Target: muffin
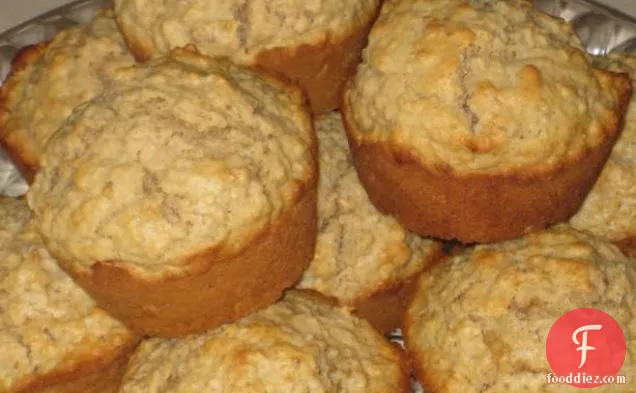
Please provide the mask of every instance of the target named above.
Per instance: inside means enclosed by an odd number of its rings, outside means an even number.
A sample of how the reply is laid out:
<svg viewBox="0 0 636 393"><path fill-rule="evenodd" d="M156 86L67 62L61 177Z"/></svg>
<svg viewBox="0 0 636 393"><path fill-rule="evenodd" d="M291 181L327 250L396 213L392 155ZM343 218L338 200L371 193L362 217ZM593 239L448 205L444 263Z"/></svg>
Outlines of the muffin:
<svg viewBox="0 0 636 393"><path fill-rule="evenodd" d="M400 326L411 281L425 268L443 256L441 242L422 238L407 231L393 218L379 212L371 203L357 176L351 160L340 113L335 112L321 117L314 122L318 137L320 177L318 185L318 233L314 258L297 287L313 289L338 300L340 304L355 309L381 331L388 332Z"/></svg>
<svg viewBox="0 0 636 393"><path fill-rule="evenodd" d="M577 308L596 308L612 316L622 327L627 343L627 356L619 374L629 378L636 374L636 260L623 255L617 247L586 232L580 232L563 223L547 230L533 233L519 239L491 245L481 245L465 251L446 264L441 264L424 273L405 317L405 340L417 375L431 393L457 392L474 393L516 393L571 392L577 389L566 385L547 385L545 376L552 371L546 356L546 339L553 324L564 314ZM633 392L633 385L610 385L593 388L595 392Z"/></svg>
<svg viewBox="0 0 636 393"><path fill-rule="evenodd" d="M109 84L112 73L116 68L133 64L135 59L128 51L111 11L103 10L88 25L71 27L61 31L49 42L23 48L13 61L12 69L0 90L0 140L27 181L31 182L35 173L38 169L41 155L51 136L65 120L75 107L93 97Z"/></svg>
<svg viewBox="0 0 636 393"><path fill-rule="evenodd" d="M25 201L0 198L0 349L0 392L7 393L38 392L55 392L60 393L87 392L104 393L115 392L124 370L124 365L137 341L135 336L121 323L97 307L94 301L62 271L44 247L30 219L31 214Z"/></svg>
<svg viewBox="0 0 636 393"><path fill-rule="evenodd" d="M596 235L607 239L617 244L629 255L636 256L636 104L632 101L628 107L621 135L615 145L609 158L592 190L587 196L581 208L570 220L570 224L579 229L590 231ZM601 66L614 71L627 72L632 76L632 86L636 85L636 56L624 54L611 54L594 60Z"/></svg>
<svg viewBox="0 0 636 393"><path fill-rule="evenodd" d="M163 58L118 71L112 86L74 112L51 139L42 157L42 168L26 196L46 244L64 268L106 309L140 334L172 336L203 331L241 317L280 298L282 290L295 284L313 256L316 232L316 210L317 156L315 135L302 91L269 76L240 68L223 59L210 59L183 48Z"/></svg>
<svg viewBox="0 0 636 393"><path fill-rule="evenodd" d="M424 236L458 240L464 243L501 241L569 219L577 210L598 176L618 135L631 90L627 75L597 70L590 64L577 37L567 23L536 11L528 1L474 0L387 0L370 34L369 41L356 75L347 86L343 98L343 113L356 168L372 202L382 211L393 215L409 229Z"/></svg>
<svg viewBox="0 0 636 393"><path fill-rule="evenodd" d="M310 392L371 393L408 393L408 381L405 363L399 350L378 333L365 321L352 315L344 309L334 307L316 295L293 290L287 293L283 300L244 319L207 332L178 339L152 338L142 343L131 359L119 393L155 393L169 391L173 393L198 393L206 391L251 393L262 392Z"/></svg>
<svg viewBox="0 0 636 393"><path fill-rule="evenodd" d="M339 106L339 90L346 79L352 75L360 58L360 52L366 41L366 37L379 8L380 0L354 0L343 2L339 0L305 1L255 0L251 1L237 0L224 1L212 0L115 0L114 4L117 19L130 48L139 60L144 60L167 53L173 48L193 44L205 55L229 57L238 64L258 67L272 72L281 73L299 84L307 91L313 112L319 114L329 112Z"/></svg>

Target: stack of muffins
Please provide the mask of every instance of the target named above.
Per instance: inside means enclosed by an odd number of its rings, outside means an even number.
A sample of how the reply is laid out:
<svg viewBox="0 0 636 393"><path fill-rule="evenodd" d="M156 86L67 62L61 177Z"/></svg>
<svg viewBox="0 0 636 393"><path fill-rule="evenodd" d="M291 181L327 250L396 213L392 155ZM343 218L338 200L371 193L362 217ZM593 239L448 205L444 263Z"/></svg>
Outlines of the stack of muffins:
<svg viewBox="0 0 636 393"><path fill-rule="evenodd" d="M636 376L636 141L636 103L631 104L636 59L624 53L590 58L567 22L540 13L526 0L386 0L318 1L114 0L113 8L103 10L89 24L62 30L50 41L22 49L0 91L0 140L30 186L26 198L0 200L0 393L123 393L282 392L407 393L411 373L432 393L568 392L568 385L546 385L545 341L551 326L563 313L591 306L611 314L624 330L628 348L621 375ZM387 341L386 333L403 327L406 351ZM597 387L598 392L635 392L629 384Z"/></svg>

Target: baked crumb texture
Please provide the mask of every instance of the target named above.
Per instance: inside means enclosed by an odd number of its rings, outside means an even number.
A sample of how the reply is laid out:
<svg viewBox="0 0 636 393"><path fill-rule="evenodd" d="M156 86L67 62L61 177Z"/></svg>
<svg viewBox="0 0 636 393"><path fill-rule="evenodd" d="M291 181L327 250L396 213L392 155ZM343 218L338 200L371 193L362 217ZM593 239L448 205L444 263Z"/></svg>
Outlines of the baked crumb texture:
<svg viewBox="0 0 636 393"><path fill-rule="evenodd" d="M7 151L26 180L30 183L38 169L41 155L51 136L70 114L75 107L87 101L99 93L110 80L115 69L134 64L134 58L128 51L114 19L112 11L103 10L87 25L70 27L60 31L51 41L30 46L23 48L13 61L12 70L0 89L0 141Z"/></svg>
<svg viewBox="0 0 636 393"><path fill-rule="evenodd" d="M282 301L232 324L228 324L211 331L178 339L153 338L142 343L132 358L119 393L157 393L161 392L184 393L197 393L206 391L254 393L261 392L278 392L405 393L409 391L406 365L400 351L365 321L329 304L315 295L292 290L287 293Z"/></svg>
<svg viewBox="0 0 636 393"><path fill-rule="evenodd" d="M208 329L242 316L277 299L284 288L294 285L312 258L316 233L317 144L302 92L268 76L234 66L226 60L208 58L186 49L144 64L119 70L111 87L74 112L54 136L43 154L42 168L27 196L40 230L51 252L59 258L61 264L105 308L138 332L159 335L177 335Z"/></svg>
<svg viewBox="0 0 636 393"><path fill-rule="evenodd" d="M286 0L235 0L225 1L193 0L188 1L172 0L115 0L114 5L119 24L132 52L142 61L165 54L174 48L194 44L204 55L229 57L238 64L254 66L279 74L283 74L307 90L312 111L319 114L329 112L339 106L339 92L344 81L354 73L369 30L379 8L380 0L316 0L291 2Z"/></svg>
<svg viewBox="0 0 636 393"><path fill-rule="evenodd" d="M581 208L570 220L571 225L580 229L590 231L619 245L626 254L636 257L636 104L632 100L628 107L622 132L614 147L610 156L591 192L587 196ZM599 66L612 71L628 73L632 79L632 87L636 86L636 57L632 55L620 54L611 54L606 56L594 58L593 61Z"/></svg>
<svg viewBox="0 0 636 393"><path fill-rule="evenodd" d="M394 215L409 229L422 235L470 242L495 242L513 238L556 222L567 221L578 208L596 180L618 135L631 90L628 76L594 69L571 27L565 21L537 12L528 1L461 0L387 0L373 29L355 78L348 84L343 97L343 112L356 167L373 203L382 211Z"/></svg>
<svg viewBox="0 0 636 393"><path fill-rule="evenodd" d="M0 393L32 393L75 392L106 393L115 391L124 371L124 365L137 341L136 336L121 323L97 307L93 299L59 268L56 262L46 250L30 219L31 214L25 201L0 198L0 349Z"/></svg>
<svg viewBox="0 0 636 393"><path fill-rule="evenodd" d="M545 355L545 343L550 327L565 313L578 308L597 308L611 315L622 326L627 342L627 356L619 375L636 376L636 260L623 255L617 247L586 232L580 232L563 223L547 230L533 233L522 238L493 245L484 245L468 249L448 263L438 265L422 276L405 318L405 339L417 376L428 387L427 392L438 393L464 392L469 393L549 393L572 392L576 389L566 385L548 385L544 379L551 370ZM593 389L599 392L623 393L634 392L634 384L606 385Z"/></svg>
<svg viewBox="0 0 636 393"><path fill-rule="evenodd" d="M318 234L314 258L298 284L299 288L310 288L337 299L343 305L355 308L375 326L384 331L390 331L401 326L401 317L405 304L400 304L405 297L402 293L404 284L412 280L427 267L441 258L443 254L441 242L422 238L406 230L392 217L379 212L372 204L359 180L351 159L341 116L337 111L318 118L314 123L318 137L320 174L318 189ZM387 303L390 297L395 304Z"/></svg>

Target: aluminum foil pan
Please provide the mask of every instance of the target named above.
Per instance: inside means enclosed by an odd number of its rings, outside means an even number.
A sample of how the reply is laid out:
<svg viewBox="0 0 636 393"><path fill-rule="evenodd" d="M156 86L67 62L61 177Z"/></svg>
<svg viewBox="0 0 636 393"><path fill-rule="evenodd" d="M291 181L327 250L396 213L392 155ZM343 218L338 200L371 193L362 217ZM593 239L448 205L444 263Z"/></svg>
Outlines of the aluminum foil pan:
<svg viewBox="0 0 636 393"><path fill-rule="evenodd" d="M563 18L572 24L590 54L600 55L615 51L629 52L636 54L636 20L626 15L590 0L534 0L535 6L545 12ZM80 0L38 16L27 22L0 34L0 83L4 80L10 70L12 58L21 47L50 39L60 30L66 27L90 21L98 9L110 5L110 0ZM17 196L24 194L29 188L9 160L4 150L0 146L0 195ZM402 345L401 333L397 330L388 337L393 341ZM412 393L423 393L423 389L416 382L412 381Z"/></svg>

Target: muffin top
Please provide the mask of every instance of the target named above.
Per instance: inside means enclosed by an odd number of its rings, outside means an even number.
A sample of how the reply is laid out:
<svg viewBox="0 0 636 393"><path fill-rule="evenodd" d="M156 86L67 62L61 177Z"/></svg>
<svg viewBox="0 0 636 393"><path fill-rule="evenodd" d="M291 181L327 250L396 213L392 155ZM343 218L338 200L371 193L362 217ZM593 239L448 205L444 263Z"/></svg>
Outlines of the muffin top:
<svg viewBox="0 0 636 393"><path fill-rule="evenodd" d="M636 104L632 100L627 109L622 132L599 178L580 209L570 221L571 225L577 228L590 231L597 235L613 241L620 241L636 237ZM598 65L613 71L626 72L631 75L633 88L636 89L636 57L632 55L614 53L604 57L594 59Z"/></svg>
<svg viewBox="0 0 636 393"><path fill-rule="evenodd" d="M302 92L268 76L237 67L222 59L211 59L186 50L177 50L169 56L118 71L114 85L74 112L53 137L43 155L41 171L27 195L39 228L53 254L80 269L97 261L124 261L139 274L161 275L169 271L182 272L189 267L183 261L202 252L216 251L221 256L238 252L295 203L316 180L315 137Z"/></svg>
<svg viewBox="0 0 636 393"><path fill-rule="evenodd" d="M526 0L387 0L373 29L356 76L348 86L344 101L348 122L354 125L350 136L360 143L389 143L432 170L444 173L479 174L507 174L522 167L526 175L553 170L566 162L575 161L615 133L624 101L631 88L627 77L593 69L577 37L566 22L539 12Z"/></svg>
<svg viewBox="0 0 636 393"><path fill-rule="evenodd" d="M19 145L26 160L31 164L36 165L43 150L52 135L68 116L76 106L89 100L101 91L109 82L113 73L116 68L133 64L134 59L127 49L111 11L103 10L87 25L70 27L61 31L49 42L25 49L13 65L12 72L0 91L0 136L10 145Z"/></svg>
<svg viewBox="0 0 636 393"><path fill-rule="evenodd" d="M26 205L26 202L22 199L17 199L0 196L0 249L3 249L15 236L22 228L31 216L31 212Z"/></svg>
<svg viewBox="0 0 636 393"><path fill-rule="evenodd" d="M445 264L439 265L423 274L406 317L406 342L416 361L420 375L437 392L493 393L516 392L520 393L555 392L544 380L551 370L545 355L546 338L553 324L565 313L578 308L597 308L611 315L622 326L627 342L627 355L620 375L636 375L636 260L626 257L614 246L586 232L580 232L562 223L548 230L534 233L512 241L468 249ZM605 385L594 389L600 392L628 392L634 387L625 385Z"/></svg>
<svg viewBox="0 0 636 393"><path fill-rule="evenodd" d="M80 367L94 367L108 362L130 346L135 339L134 335L119 322L94 305L93 300L62 271L46 250L34 228L27 205L25 201L0 198L0 349L0 391L19 391L43 376L59 372L69 372Z"/></svg>
<svg viewBox="0 0 636 393"><path fill-rule="evenodd" d="M318 209L319 231L314 259L297 286L304 288L312 288L326 295L335 297L345 305L353 305L378 291L388 289L420 272L441 253L441 242L422 238L406 230L392 217L379 212L372 204L359 180L351 159L341 116L337 111L318 118L315 124L319 145L320 178L318 185Z"/></svg>
<svg viewBox="0 0 636 393"><path fill-rule="evenodd" d="M281 301L233 324L228 324L200 335L192 335L179 339L152 338L142 343L131 359L120 390L121 393L156 393L169 391L173 393L197 393L206 391L254 393L259 392L320 392L365 393L408 392L407 376L399 351L366 322L343 309L335 308L315 295L290 290Z"/></svg>
<svg viewBox="0 0 636 393"><path fill-rule="evenodd" d="M143 48L144 52L154 55L160 55L174 48L192 43L203 53L215 56L232 56L236 61L251 62L260 51L277 47L294 47L303 44L317 44L326 39L336 39L350 32L359 25L368 21L377 9L380 0L352 0L345 2L338 0L319 0L299 1L277 0L227 0L223 1L213 0L114 0L118 20L126 37Z"/></svg>

